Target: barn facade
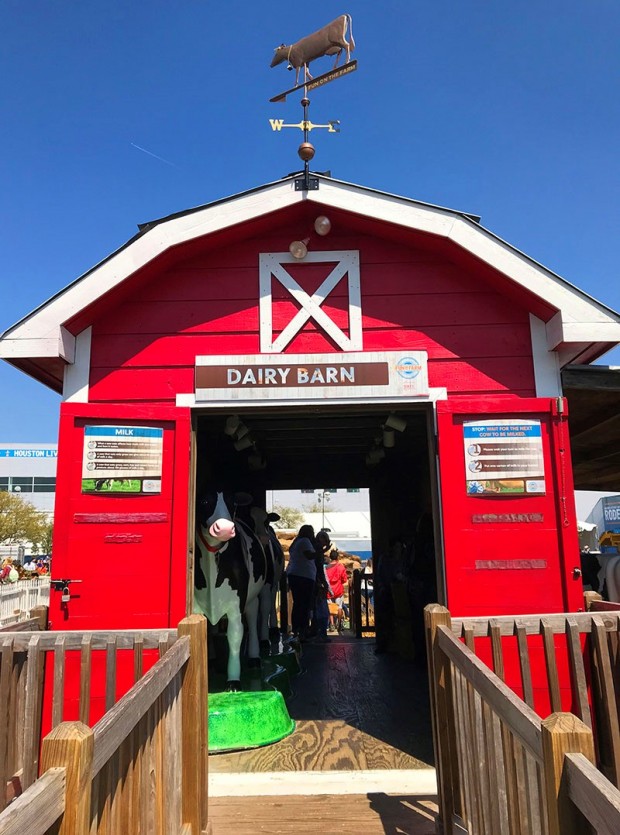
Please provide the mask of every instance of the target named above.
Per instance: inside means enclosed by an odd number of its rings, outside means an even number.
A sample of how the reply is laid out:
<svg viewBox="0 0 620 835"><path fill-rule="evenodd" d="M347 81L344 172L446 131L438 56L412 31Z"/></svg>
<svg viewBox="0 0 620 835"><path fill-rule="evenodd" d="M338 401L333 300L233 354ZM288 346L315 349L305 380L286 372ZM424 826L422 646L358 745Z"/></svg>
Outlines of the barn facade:
<svg viewBox="0 0 620 835"><path fill-rule="evenodd" d="M82 581L70 587L70 600L54 595L50 620L60 628L143 628L175 624L192 609L195 500L208 485L247 490L260 502L266 490L323 486L370 487L374 554L386 554L394 538L413 538L426 525L430 557L425 568L438 600L458 616L581 609L582 593L569 442L570 414L561 383L562 367L589 363L620 341L620 317L482 227L477 217L318 176L318 190L297 190L294 176L211 204L145 224L130 242L7 331L0 340L0 356L61 394L53 577Z"/></svg>

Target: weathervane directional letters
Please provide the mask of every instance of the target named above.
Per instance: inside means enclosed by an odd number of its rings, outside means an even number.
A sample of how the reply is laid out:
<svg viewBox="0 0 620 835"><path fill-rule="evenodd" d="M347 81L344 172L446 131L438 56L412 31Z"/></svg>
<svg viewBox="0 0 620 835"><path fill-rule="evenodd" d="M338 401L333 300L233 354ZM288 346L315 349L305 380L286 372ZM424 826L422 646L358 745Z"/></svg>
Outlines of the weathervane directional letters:
<svg viewBox="0 0 620 835"><path fill-rule="evenodd" d="M298 123L291 124L285 123L283 119L269 119L272 130L279 131L283 128L289 128L296 127L304 131L310 131L316 128L327 128L329 132L340 132L339 126L341 121L337 120L331 120L326 124L314 124L308 121L302 121Z"/></svg>

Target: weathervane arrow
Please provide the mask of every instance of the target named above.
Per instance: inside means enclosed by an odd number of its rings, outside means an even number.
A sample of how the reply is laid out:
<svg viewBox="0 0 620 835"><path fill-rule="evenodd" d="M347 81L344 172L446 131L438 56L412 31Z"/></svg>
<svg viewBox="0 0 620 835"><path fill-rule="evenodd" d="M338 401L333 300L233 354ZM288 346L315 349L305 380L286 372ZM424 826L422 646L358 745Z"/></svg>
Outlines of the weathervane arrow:
<svg viewBox="0 0 620 835"><path fill-rule="evenodd" d="M334 80L350 73L357 69L357 60L353 60L339 68L333 69L323 74L291 88L271 98L269 103L278 103L286 101L287 96L299 90L303 90L309 92Z"/></svg>

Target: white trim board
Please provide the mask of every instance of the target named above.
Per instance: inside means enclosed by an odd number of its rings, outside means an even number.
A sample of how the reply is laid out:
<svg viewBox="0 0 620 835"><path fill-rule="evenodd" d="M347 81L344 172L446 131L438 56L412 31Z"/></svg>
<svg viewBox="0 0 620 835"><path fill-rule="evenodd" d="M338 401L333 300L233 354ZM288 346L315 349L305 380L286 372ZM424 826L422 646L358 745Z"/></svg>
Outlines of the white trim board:
<svg viewBox="0 0 620 835"><path fill-rule="evenodd" d="M530 328L536 392L536 397L557 397L562 396L562 385L560 367L557 352L552 351L548 348L547 333L545 323L530 313Z"/></svg>
<svg viewBox="0 0 620 835"><path fill-rule="evenodd" d="M177 407L200 410L205 409L225 409L229 411L233 405L235 410L254 410L275 406L282 407L317 406L317 400L301 398L264 400L237 402L219 400L197 402L194 393L177 393L175 403ZM322 402L322 408L328 410L331 406L364 405L372 406L379 405L389 405L400 408L405 404L413 405L435 403L440 400L447 400L447 388L443 387L429 388L427 396L393 398L395 397L375 398L370 400L366 397L335 398Z"/></svg>
<svg viewBox="0 0 620 835"><path fill-rule="evenodd" d="M66 365L64 369L63 394L63 400L67 402L80 402L85 403L89 401L90 362L91 354L92 327L88 327L75 338L75 358L73 364Z"/></svg>
<svg viewBox="0 0 620 835"><path fill-rule="evenodd" d="M424 796L435 796L437 792L436 772L434 768L386 770L328 771L226 773L208 772L208 792L211 797L231 797L301 795L327 795L385 793Z"/></svg>
<svg viewBox="0 0 620 835"><path fill-rule="evenodd" d="M363 351L363 343L359 259L359 251L325 251L308 253L302 260L296 259L288 252L259 254L260 316L260 353L281 353L311 317L343 351ZM272 293L272 278L277 279L301 307L277 338L273 340ZM335 262L336 265L311 297L302 289L285 268L289 264L326 264ZM329 318L321 306L346 274L348 279L348 299L349 337Z"/></svg>

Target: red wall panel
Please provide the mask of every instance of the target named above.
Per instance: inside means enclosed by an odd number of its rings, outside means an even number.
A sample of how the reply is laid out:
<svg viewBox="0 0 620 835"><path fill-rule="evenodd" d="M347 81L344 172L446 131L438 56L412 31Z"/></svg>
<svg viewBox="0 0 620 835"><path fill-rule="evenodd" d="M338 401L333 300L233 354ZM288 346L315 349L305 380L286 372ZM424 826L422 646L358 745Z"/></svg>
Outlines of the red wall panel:
<svg viewBox="0 0 620 835"><path fill-rule="evenodd" d="M431 386L446 387L451 395L512 392L523 397L535 393L528 311L501 294L501 280L496 286L429 247L413 246L375 236L346 234L346 225L340 224L340 233L312 243L312 251L359 249L364 341L364 350L427 350ZM179 247L175 264L169 263L133 296L127 295L120 306L102 315L93 326L90 398L92 402L145 401L174 404L177 392L192 392L195 355L259 354L259 253L286 250L290 241L301 236L298 223L284 223L280 229L271 229L267 237L239 241L236 246L188 256ZM339 351L311 319L285 349L289 353ZM274 335L282 331L299 307L279 281L272 279ZM343 331L348 333L347 282L345 277L332 292L322 307ZM308 293L313 293L330 271L330 265L290 264L286 268Z"/></svg>

